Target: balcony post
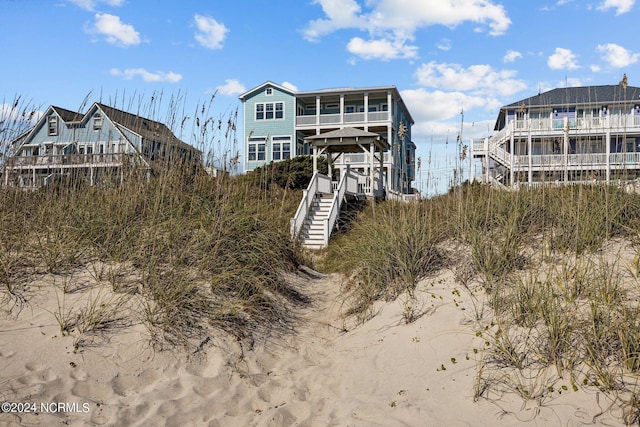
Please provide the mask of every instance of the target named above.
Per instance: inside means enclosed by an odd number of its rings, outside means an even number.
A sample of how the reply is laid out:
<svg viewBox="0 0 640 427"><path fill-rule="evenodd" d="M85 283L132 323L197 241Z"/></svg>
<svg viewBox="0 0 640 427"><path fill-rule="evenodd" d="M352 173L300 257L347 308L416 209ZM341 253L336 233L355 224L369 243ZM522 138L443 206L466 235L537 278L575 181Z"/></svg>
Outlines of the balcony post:
<svg viewBox="0 0 640 427"><path fill-rule="evenodd" d="M533 178L532 163L532 139L531 130L529 127L528 138L528 180L529 186L531 186Z"/></svg>
<svg viewBox="0 0 640 427"><path fill-rule="evenodd" d="M510 186L514 187L514 157L515 159L514 152L514 131L512 128L512 132L510 134L510 150L509 161L507 162L509 165L509 172ZM515 127L515 121L512 121L512 126Z"/></svg>
<svg viewBox="0 0 640 427"><path fill-rule="evenodd" d="M375 185L374 178L375 177L374 172L374 150L375 150L373 142L370 142L369 147L369 158L370 162L369 163L370 171L369 176L370 174L370 188L371 196L373 197L375 196L374 185Z"/></svg>
<svg viewBox="0 0 640 427"><path fill-rule="evenodd" d="M568 181L568 176L569 144L569 140L568 136L569 132L569 118L564 116L564 124L563 147L563 161L564 165L563 178L565 185Z"/></svg>
<svg viewBox="0 0 640 427"><path fill-rule="evenodd" d="M369 101L369 97L368 93L365 92L364 95L364 120L365 124L368 124L368 117ZM368 131L368 126L365 125L365 130Z"/></svg>
<svg viewBox="0 0 640 427"><path fill-rule="evenodd" d="M605 134L605 140L606 148L605 146L606 158L606 183L608 184L610 183L611 167L611 132L610 127L607 126Z"/></svg>
<svg viewBox="0 0 640 427"><path fill-rule="evenodd" d="M344 104L345 99L344 98L344 93L340 94L340 119L339 123L342 124L344 124L344 115L345 111Z"/></svg>
<svg viewBox="0 0 640 427"><path fill-rule="evenodd" d="M317 95L316 98L316 118L315 122L316 126L319 126L320 124L320 112L321 104L320 95Z"/></svg>

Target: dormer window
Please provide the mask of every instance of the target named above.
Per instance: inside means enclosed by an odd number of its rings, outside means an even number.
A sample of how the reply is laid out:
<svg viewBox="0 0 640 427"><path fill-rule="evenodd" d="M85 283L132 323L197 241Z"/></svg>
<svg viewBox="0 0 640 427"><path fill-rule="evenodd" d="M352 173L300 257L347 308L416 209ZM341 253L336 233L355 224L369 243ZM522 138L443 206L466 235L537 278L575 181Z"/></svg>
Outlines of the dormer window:
<svg viewBox="0 0 640 427"><path fill-rule="evenodd" d="M58 135L58 120L57 116L49 116L47 122L47 132L48 136L54 136Z"/></svg>
<svg viewBox="0 0 640 427"><path fill-rule="evenodd" d="M93 131L100 131L102 128L103 119L102 118L99 114L96 114L93 118Z"/></svg>

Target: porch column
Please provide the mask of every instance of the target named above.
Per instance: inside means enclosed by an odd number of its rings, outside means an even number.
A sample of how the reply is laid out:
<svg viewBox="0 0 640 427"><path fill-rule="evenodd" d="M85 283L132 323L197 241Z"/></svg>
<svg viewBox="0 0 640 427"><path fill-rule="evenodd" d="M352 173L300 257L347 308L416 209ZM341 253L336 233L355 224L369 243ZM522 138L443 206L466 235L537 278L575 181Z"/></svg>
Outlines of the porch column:
<svg viewBox="0 0 640 427"><path fill-rule="evenodd" d="M318 94L316 97L316 124L317 126L320 125L320 108L321 106L320 97Z"/></svg>
<svg viewBox="0 0 640 427"><path fill-rule="evenodd" d="M514 187L514 161L515 157L514 142L514 132L512 131L510 135L510 155L509 168L509 172L510 186ZM513 121L512 124L514 123Z"/></svg>
<svg viewBox="0 0 640 427"><path fill-rule="evenodd" d="M332 181L332 168L333 160L332 153L328 151L328 147L326 151L327 162L328 174L330 181Z"/></svg>
<svg viewBox="0 0 640 427"><path fill-rule="evenodd" d="M384 185L383 171L384 157L383 149L381 148L380 147L379 158L379 179L380 183L386 191L386 187Z"/></svg>
<svg viewBox="0 0 640 427"><path fill-rule="evenodd" d="M606 148L605 146L606 158L606 184L610 183L611 167L611 163L610 159L611 155L611 132L609 127L608 126L606 132L605 136L605 140Z"/></svg>
<svg viewBox="0 0 640 427"><path fill-rule="evenodd" d="M563 179L565 183L568 183L568 177L569 161L568 163L569 157L569 136L568 138L569 128L568 117L564 117L564 127L565 131L563 137L563 152L564 168Z"/></svg>
<svg viewBox="0 0 640 427"><path fill-rule="evenodd" d="M344 93L340 94L340 124L344 124L344 115L345 111L344 106Z"/></svg>
<svg viewBox="0 0 640 427"><path fill-rule="evenodd" d="M533 177L532 152L532 140L531 131L529 128L528 139L528 180L529 186L531 186Z"/></svg>
<svg viewBox="0 0 640 427"><path fill-rule="evenodd" d="M388 91L387 94L387 108L388 116L387 120L390 122L392 122L392 116L393 118L392 111L392 95L391 91Z"/></svg>
<svg viewBox="0 0 640 427"><path fill-rule="evenodd" d="M318 150L316 145L314 145L313 148L313 170L314 174L318 169L317 164Z"/></svg>
<svg viewBox="0 0 640 427"><path fill-rule="evenodd" d="M368 124L368 113L369 101L369 97L368 93L365 92L364 95L364 120L365 124ZM368 131L368 126L366 126L364 131Z"/></svg>
<svg viewBox="0 0 640 427"><path fill-rule="evenodd" d="M369 151L370 163L369 168L370 166L370 190L371 194L375 199L374 182L374 155L375 151L373 142L372 142L368 145L370 146Z"/></svg>

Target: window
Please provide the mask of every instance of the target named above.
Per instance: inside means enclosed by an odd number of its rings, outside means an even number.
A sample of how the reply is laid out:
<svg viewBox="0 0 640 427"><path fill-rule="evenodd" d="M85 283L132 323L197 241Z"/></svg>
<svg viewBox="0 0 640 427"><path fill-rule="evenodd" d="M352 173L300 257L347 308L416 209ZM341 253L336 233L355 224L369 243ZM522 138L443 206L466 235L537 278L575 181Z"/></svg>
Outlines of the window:
<svg viewBox="0 0 640 427"><path fill-rule="evenodd" d="M55 116L49 116L48 119L48 135L50 136L54 136L58 134L58 118Z"/></svg>
<svg viewBox="0 0 640 427"><path fill-rule="evenodd" d="M284 119L284 102L274 102L269 103L256 103L256 120L263 120Z"/></svg>
<svg viewBox="0 0 640 427"><path fill-rule="evenodd" d="M284 160L291 157L291 136L277 136L272 138L272 161Z"/></svg>
<svg viewBox="0 0 640 427"><path fill-rule="evenodd" d="M98 114L96 114L93 119L93 131L100 131L102 128L102 117Z"/></svg>
<svg viewBox="0 0 640 427"><path fill-rule="evenodd" d="M388 111L388 105L386 104L382 104L381 107L381 111L386 111L384 112Z"/></svg>
<svg viewBox="0 0 640 427"><path fill-rule="evenodd" d="M265 93L268 97L269 96L273 94L273 89L269 87L270 88L266 88Z"/></svg>
<svg viewBox="0 0 640 427"><path fill-rule="evenodd" d="M266 158L265 154L266 152L266 138L262 137L250 137L248 141L247 160L250 161L264 161Z"/></svg>
<svg viewBox="0 0 640 427"><path fill-rule="evenodd" d="M355 106L353 105L349 105L345 107L345 113L354 113L355 111Z"/></svg>
<svg viewBox="0 0 640 427"><path fill-rule="evenodd" d="M329 103L325 104L325 109L330 110L340 109L339 108L339 104L337 103Z"/></svg>
<svg viewBox="0 0 640 427"><path fill-rule="evenodd" d="M376 112L378 111L378 107L376 106L369 106L368 109L369 112Z"/></svg>

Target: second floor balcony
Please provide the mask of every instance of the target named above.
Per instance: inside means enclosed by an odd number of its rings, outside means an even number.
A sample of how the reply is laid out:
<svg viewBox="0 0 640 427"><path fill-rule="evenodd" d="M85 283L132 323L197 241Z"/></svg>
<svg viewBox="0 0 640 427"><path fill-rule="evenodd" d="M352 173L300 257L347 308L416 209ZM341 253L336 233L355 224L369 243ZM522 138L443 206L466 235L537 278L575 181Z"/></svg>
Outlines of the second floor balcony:
<svg viewBox="0 0 640 427"><path fill-rule="evenodd" d="M6 166L13 169L30 168L48 168L52 167L61 168L86 167L95 166L120 166L128 155L123 153L108 153L104 154L80 154L48 155L15 156L7 159Z"/></svg>
<svg viewBox="0 0 640 427"><path fill-rule="evenodd" d="M392 122L391 111L371 111L369 112L365 112L322 114L300 115L296 116L296 126L310 126L325 125L348 124L379 122Z"/></svg>

